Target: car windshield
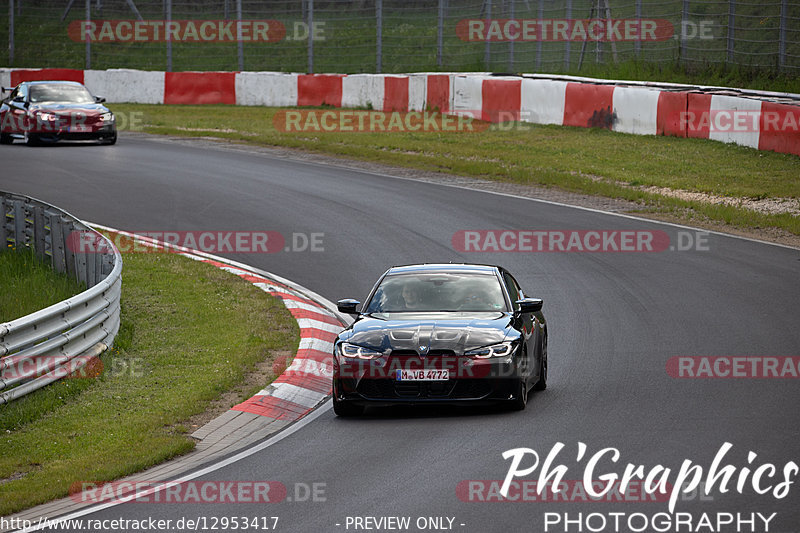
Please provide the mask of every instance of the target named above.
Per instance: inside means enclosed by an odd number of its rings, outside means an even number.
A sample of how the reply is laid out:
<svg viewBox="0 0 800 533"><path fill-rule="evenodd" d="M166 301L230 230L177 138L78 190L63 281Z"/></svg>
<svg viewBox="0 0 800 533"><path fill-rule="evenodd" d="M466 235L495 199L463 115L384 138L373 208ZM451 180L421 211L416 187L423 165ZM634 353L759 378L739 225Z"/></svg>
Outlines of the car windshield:
<svg viewBox="0 0 800 533"><path fill-rule="evenodd" d="M33 103L50 102L73 103L78 104L93 103L94 99L87 89L83 86L70 84L37 84L30 86L30 101Z"/></svg>
<svg viewBox="0 0 800 533"><path fill-rule="evenodd" d="M366 307L366 314L381 313L408 312L494 312L507 310L507 306L499 280L492 274L459 273L443 272L441 273L416 273L389 275L383 280Z"/></svg>

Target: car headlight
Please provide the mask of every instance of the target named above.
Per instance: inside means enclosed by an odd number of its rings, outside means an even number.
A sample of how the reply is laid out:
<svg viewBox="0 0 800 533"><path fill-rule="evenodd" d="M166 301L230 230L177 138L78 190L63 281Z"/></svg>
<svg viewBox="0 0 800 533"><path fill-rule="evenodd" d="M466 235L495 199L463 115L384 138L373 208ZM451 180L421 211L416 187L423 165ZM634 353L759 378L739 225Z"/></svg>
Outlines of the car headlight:
<svg viewBox="0 0 800 533"><path fill-rule="evenodd" d="M56 121L58 119L57 115L52 113L41 112L37 114L37 116L38 120L48 122L52 121Z"/></svg>
<svg viewBox="0 0 800 533"><path fill-rule="evenodd" d="M115 118L112 112L106 112L108 113L103 113L101 116L102 121L105 122L112 122L116 119Z"/></svg>
<svg viewBox="0 0 800 533"><path fill-rule="evenodd" d="M371 359L381 356L383 353L372 349L348 343L341 343L339 347L341 355L348 358Z"/></svg>
<svg viewBox="0 0 800 533"><path fill-rule="evenodd" d="M486 359L494 357L501 357L510 355L513 351L514 347L512 342L505 342L472 350L465 351L465 355L478 358Z"/></svg>

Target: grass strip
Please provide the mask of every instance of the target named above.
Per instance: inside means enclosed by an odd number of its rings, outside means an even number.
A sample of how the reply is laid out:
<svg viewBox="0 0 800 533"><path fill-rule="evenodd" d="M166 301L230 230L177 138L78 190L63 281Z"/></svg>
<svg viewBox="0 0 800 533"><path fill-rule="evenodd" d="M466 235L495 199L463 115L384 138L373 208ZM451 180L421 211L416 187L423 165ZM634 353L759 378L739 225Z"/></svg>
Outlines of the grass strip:
<svg viewBox="0 0 800 533"><path fill-rule="evenodd" d="M256 369L271 368L272 359L295 353L300 338L296 323L280 301L239 278L207 264L168 253L127 253L123 255L122 324L113 350L101 357L104 371L96 378L68 378L0 408L0 517L68 494L71 484L83 481L106 481L126 476L192 450L195 442L189 437L191 420L224 395L230 406L252 395L274 378L270 370L262 382L242 388L243 379Z"/></svg>
<svg viewBox="0 0 800 533"><path fill-rule="evenodd" d="M21 249L10 248L5 251L0 250L0 323L8 322L39 310L69 298L83 291L85 287L66 274L57 273L46 263L37 257L32 249L26 247Z"/></svg>
<svg viewBox="0 0 800 533"><path fill-rule="evenodd" d="M505 129L499 126L478 132L285 132L277 130L272 121L279 110L275 108L223 106L179 106L119 104L113 106L116 113L124 113L146 132L171 135L219 137L257 145L296 148L338 156L430 171L450 173L529 185L550 186L570 191L642 202L643 210L674 214L682 218L697 217L742 228L777 228L800 235L800 217L789 214L766 214L739 207L669 197L637 189L636 186L657 186L735 198L800 198L800 158L794 155L760 151L751 148L704 139L632 135L605 130L519 123Z"/></svg>

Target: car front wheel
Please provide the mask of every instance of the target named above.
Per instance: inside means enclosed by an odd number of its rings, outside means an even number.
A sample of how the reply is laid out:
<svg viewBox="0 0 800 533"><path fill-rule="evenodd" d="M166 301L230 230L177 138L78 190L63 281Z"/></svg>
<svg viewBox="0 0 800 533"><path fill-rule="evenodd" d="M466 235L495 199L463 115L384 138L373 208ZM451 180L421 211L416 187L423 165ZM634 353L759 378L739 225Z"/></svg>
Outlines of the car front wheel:
<svg viewBox="0 0 800 533"><path fill-rule="evenodd" d="M12 144L13 142L13 137L9 134L0 134L0 144L5 144L3 145Z"/></svg>
<svg viewBox="0 0 800 533"><path fill-rule="evenodd" d="M527 404L528 396L528 387L527 382L523 377L519 381L515 395L515 398L511 402L510 406L512 410L521 411L525 409Z"/></svg>

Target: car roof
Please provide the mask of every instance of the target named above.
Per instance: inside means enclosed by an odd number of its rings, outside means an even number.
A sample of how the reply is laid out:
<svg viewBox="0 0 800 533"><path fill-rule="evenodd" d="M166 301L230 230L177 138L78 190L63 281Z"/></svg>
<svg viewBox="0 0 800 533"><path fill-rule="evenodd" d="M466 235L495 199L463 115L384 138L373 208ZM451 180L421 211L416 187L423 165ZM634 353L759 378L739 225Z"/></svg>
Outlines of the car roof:
<svg viewBox="0 0 800 533"><path fill-rule="evenodd" d="M457 272L496 273L500 268L493 265L458 263L435 263L433 264L420 264L396 266L392 267L387 271L386 275L392 275L404 273L435 272Z"/></svg>
<svg viewBox="0 0 800 533"><path fill-rule="evenodd" d="M20 83L20 85L26 84L27 85L32 85L53 84L69 84L81 86L85 86L83 84L78 82L65 80L39 80L35 81L29 81Z"/></svg>

